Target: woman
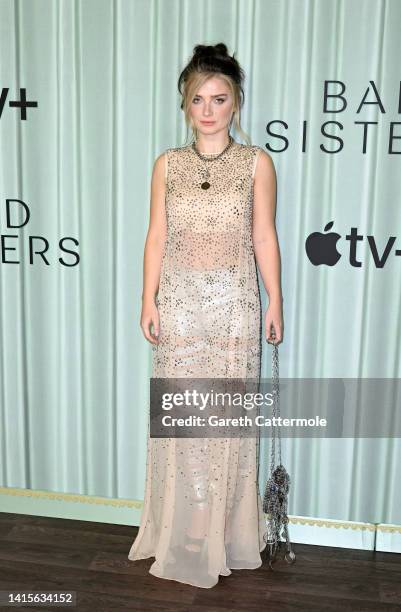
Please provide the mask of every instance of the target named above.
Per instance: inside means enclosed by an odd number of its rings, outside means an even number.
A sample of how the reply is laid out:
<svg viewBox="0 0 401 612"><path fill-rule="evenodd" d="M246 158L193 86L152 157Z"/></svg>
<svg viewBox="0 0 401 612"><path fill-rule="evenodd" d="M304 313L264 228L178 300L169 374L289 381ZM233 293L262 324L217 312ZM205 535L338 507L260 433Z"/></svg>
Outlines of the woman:
<svg viewBox="0 0 401 612"><path fill-rule="evenodd" d="M261 306L255 258L269 297L269 306L265 315L266 339L278 343L282 341L283 329L279 250L275 226L275 207L276 187L274 167L270 156L259 147L237 143L230 134L231 124L249 140L240 127L240 109L243 104L243 71L224 43L213 46L197 45L190 61L179 77L178 86L187 123L191 125L194 138L189 145L169 149L157 158L154 165L151 190L150 224L145 246L141 325L145 337L153 346L153 378L258 378L260 374L261 342ZM257 479L258 443L256 438L150 438L148 433L146 487L141 525L127 557L131 560L156 557L149 571L153 575L206 588L214 586L222 575L229 575L232 569L260 567L266 529Z"/></svg>

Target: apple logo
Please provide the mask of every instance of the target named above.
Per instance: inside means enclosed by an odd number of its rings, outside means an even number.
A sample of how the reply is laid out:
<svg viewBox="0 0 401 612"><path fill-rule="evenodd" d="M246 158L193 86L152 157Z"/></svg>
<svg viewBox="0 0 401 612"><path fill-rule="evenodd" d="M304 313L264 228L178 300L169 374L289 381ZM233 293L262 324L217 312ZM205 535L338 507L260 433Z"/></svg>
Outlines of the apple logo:
<svg viewBox="0 0 401 612"><path fill-rule="evenodd" d="M329 266L333 266L337 263L341 256L341 254L337 251L336 244L341 236L335 232L324 234L320 232L313 232L306 238L305 247L307 255L312 264L317 266L324 264ZM325 232L332 228L334 222L332 221L325 226L324 231Z"/></svg>

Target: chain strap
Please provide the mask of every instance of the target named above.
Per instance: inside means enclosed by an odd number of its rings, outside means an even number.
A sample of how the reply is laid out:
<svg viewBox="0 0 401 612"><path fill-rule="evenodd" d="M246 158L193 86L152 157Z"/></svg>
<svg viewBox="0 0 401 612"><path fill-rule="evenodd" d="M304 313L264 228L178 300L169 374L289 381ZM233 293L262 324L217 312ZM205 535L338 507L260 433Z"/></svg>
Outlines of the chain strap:
<svg viewBox="0 0 401 612"><path fill-rule="evenodd" d="M288 529L288 518L287 514L290 477L282 464L281 455L281 438L280 427L272 426L272 431L269 478L266 483L263 501L263 511L266 515L266 521L267 531L264 537L266 545L261 557L268 560L270 568L273 569L272 564L276 559L276 554L281 545L281 536L285 538L286 546L285 560L290 564L295 562L296 556L292 549ZM273 339L272 356L272 388L273 398L272 417L280 417L279 370L279 360L278 345L274 343L275 337L274 328L271 334Z"/></svg>

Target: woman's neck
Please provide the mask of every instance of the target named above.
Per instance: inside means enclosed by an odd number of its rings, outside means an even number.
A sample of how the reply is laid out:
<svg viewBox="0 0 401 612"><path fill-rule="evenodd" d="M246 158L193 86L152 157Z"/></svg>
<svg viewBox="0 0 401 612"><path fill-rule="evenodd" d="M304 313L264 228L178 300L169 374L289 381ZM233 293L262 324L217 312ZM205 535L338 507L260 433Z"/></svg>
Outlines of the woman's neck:
<svg viewBox="0 0 401 612"><path fill-rule="evenodd" d="M230 143L230 138L229 134L225 134L221 139L215 141L211 141L202 137L198 137L195 142L196 147L199 153L206 155L213 155L221 153L224 149Z"/></svg>

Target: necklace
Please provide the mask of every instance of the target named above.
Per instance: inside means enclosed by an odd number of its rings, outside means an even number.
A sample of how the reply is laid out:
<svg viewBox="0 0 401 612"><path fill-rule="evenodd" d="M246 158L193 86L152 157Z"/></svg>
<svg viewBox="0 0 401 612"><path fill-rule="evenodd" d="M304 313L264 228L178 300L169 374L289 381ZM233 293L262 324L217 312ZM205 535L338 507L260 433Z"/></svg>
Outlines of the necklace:
<svg viewBox="0 0 401 612"><path fill-rule="evenodd" d="M209 157L209 154L202 154L197 150L195 141L192 144L192 148L195 153L201 160L205 162L209 162L214 161L220 158L232 145L234 141L233 137L229 134L229 141L225 148L221 152L217 154L210 154L213 157ZM210 185L210 181L209 180L210 176L209 169L206 164L204 171L203 181L201 184L201 188L205 190L209 189Z"/></svg>

